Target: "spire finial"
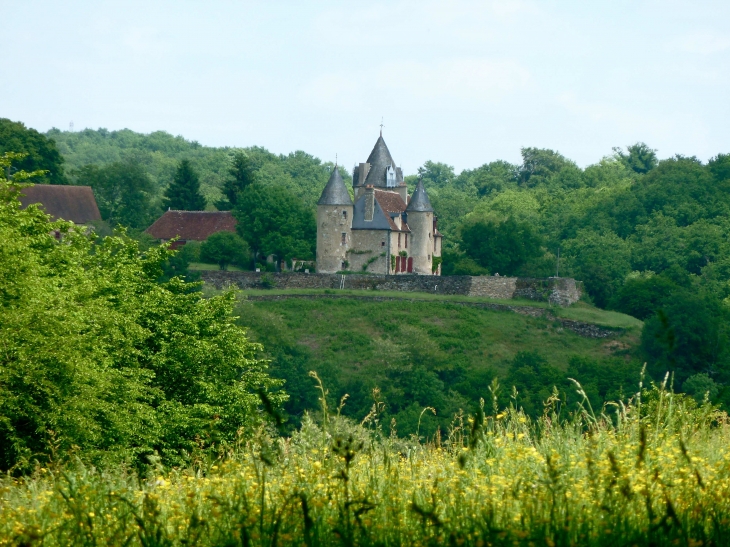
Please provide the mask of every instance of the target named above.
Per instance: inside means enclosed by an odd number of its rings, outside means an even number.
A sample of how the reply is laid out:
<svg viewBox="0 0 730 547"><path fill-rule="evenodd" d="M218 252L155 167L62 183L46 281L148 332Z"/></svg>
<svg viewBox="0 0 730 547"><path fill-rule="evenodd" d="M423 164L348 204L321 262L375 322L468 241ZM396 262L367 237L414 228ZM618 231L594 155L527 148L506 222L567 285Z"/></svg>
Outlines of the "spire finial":
<svg viewBox="0 0 730 547"><path fill-rule="evenodd" d="M336 152L336 159L335 168L337 168L338 164L338 155Z"/></svg>
<svg viewBox="0 0 730 547"><path fill-rule="evenodd" d="M381 116L380 133L381 138L382 136L382 130L384 126L383 121L383 117Z"/></svg>

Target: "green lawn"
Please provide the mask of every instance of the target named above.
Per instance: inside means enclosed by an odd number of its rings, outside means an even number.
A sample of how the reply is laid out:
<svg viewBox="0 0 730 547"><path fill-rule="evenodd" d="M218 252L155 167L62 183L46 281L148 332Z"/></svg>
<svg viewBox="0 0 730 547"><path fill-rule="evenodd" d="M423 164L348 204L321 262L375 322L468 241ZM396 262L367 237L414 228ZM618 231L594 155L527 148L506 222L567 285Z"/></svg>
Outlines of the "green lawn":
<svg viewBox="0 0 730 547"><path fill-rule="evenodd" d="M198 271L219 270L220 269L217 264L197 263L190 263L188 269ZM227 268L228 271L245 271L241 268L230 264Z"/></svg>

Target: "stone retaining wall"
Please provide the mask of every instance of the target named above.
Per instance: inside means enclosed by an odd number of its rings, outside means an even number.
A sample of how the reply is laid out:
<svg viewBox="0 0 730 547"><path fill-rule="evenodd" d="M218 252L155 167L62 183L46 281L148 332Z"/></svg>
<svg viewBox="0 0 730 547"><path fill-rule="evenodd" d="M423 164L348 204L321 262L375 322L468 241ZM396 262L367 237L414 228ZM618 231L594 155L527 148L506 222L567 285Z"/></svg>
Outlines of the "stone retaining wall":
<svg viewBox="0 0 730 547"><path fill-rule="evenodd" d="M568 306L580 299L580 291L574 279L568 278L549 278L545 279L517 278L494 276L430 276L408 275L365 275L353 274L349 275L327 274L233 272L229 271L203 271L200 278L219 289L231 285L244 289L276 288L281 289L352 289L382 291L425 292L439 294L478 296L503 299L522 298L538 301L543 301L562 306Z"/></svg>

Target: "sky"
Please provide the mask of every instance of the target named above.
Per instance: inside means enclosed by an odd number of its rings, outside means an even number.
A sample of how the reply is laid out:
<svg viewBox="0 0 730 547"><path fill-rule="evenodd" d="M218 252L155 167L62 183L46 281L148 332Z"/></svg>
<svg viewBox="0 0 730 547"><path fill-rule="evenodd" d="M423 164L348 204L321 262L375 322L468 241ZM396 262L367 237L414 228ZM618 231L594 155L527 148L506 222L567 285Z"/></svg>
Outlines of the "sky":
<svg viewBox="0 0 730 547"><path fill-rule="evenodd" d="M326 161L337 160L347 168L366 159L383 124L383 135L396 162L410 175L427 160L445 162L460 171L499 159L519 163L521 147L551 148L586 167L613 153L611 148L644 141L663 158L681 154L706 160L730 149L730 1L563 0L340 1L274 0L254 2L219 0L79 1L0 0L0 115L39 130L81 128L131 129L143 133L162 130L211 146L262 146L278 154L301 149Z"/></svg>

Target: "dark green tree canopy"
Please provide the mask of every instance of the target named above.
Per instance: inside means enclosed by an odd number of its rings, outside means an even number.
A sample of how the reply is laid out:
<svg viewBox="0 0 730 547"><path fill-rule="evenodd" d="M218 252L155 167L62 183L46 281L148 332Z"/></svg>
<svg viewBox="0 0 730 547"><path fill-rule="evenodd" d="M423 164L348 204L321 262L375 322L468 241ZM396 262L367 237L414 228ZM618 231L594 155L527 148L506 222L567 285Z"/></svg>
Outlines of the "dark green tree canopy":
<svg viewBox="0 0 730 547"><path fill-rule="evenodd" d="M55 142L34 129L26 128L22 122L14 122L5 118L0 118L0 155L7 152L24 153L25 157L14 162L11 171L22 170L29 172L40 170L49 171L33 178L36 182L55 184L68 184L63 167L64 159L58 151Z"/></svg>
<svg viewBox="0 0 730 547"><path fill-rule="evenodd" d="M621 148L617 147L613 149L617 157L630 169L639 174L646 174L658 165L658 160L656 154L656 150L649 148L650 147L641 141L632 145L627 146L625 153Z"/></svg>
<svg viewBox="0 0 730 547"><path fill-rule="evenodd" d="M200 248L200 257L201 261L208 263L218 264L221 270L225 270L231 264L244 267L249 257L249 250L248 245L245 240L236 234L226 231L220 231L209 236L207 240L203 242Z"/></svg>
<svg viewBox="0 0 730 547"><path fill-rule="evenodd" d="M205 209L206 205L206 200L200 191L200 184L199 177L189 160L184 159L179 163L173 180L164 192L163 204L165 208L176 210L201 211Z"/></svg>
<svg viewBox="0 0 730 547"><path fill-rule="evenodd" d="M581 172L577 165L557 152L550 149L524 148L521 150L523 162L519 169L519 181L522 186L531 187L542 185L558 186L568 188L574 188L582 186Z"/></svg>
<svg viewBox="0 0 730 547"><path fill-rule="evenodd" d="M92 187L103 219L113 226L125 226L136 229L144 229L148 227L159 212L159 202L154 203L152 182L148 174L138 162L130 161L123 161L114 163L101 167L94 165L88 165L73 173L76 177L78 184Z"/></svg>
<svg viewBox="0 0 730 547"><path fill-rule="evenodd" d="M285 188L254 183L239 194L238 203L233 213L238 222L237 228L242 237L247 241L254 255L254 259L258 256L274 255L280 260L289 260L293 258L308 260L313 258L316 250L316 224L313 212L304 206L299 199Z"/></svg>
<svg viewBox="0 0 730 547"><path fill-rule="evenodd" d="M222 192L225 197L214 204L220 210L231 210L237 204L237 196L241 192L248 186L254 183L256 179L256 172L249 156L245 151L238 151L232 156L230 168L228 172L228 177L224 182Z"/></svg>
<svg viewBox="0 0 730 547"><path fill-rule="evenodd" d="M529 260L542 255L542 240L528 224L518 222L511 217L503 222L491 221L480 221L469 223L462 227L461 232L460 246L467 256L472 259L481 267L487 269L492 273L498 273L502 275L518 275L522 266Z"/></svg>

